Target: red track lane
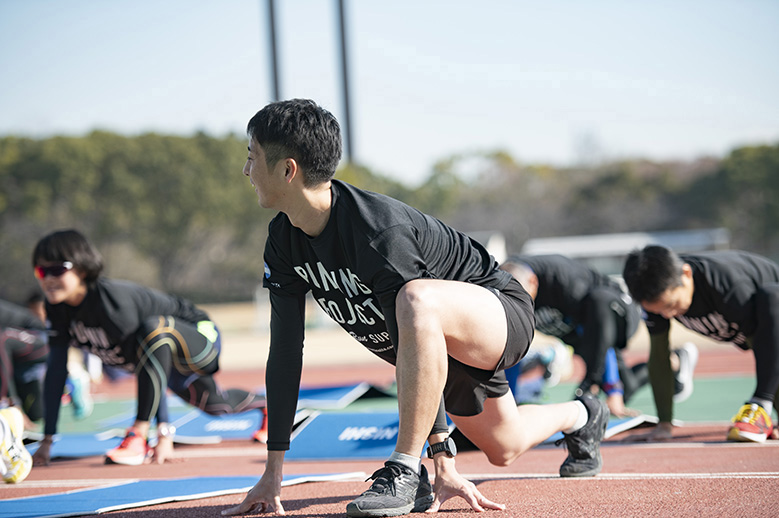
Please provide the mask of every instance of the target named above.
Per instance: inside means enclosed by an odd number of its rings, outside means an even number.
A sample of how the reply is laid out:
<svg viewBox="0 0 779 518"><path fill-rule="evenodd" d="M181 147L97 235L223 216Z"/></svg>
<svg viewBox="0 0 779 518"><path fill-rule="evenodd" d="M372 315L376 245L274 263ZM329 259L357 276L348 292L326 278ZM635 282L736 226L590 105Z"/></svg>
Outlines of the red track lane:
<svg viewBox="0 0 779 518"><path fill-rule="evenodd" d="M779 516L779 441L770 441L763 445L725 443L726 423L677 428L675 440L667 443L641 444L623 442L626 433L603 443L604 470L598 477L587 479L561 479L556 472L567 453L561 448L543 446L531 450L506 469L490 465L480 451L469 451L458 454L458 470L471 478L488 498L506 504L506 511L489 511L486 517L638 517ZM214 446L178 446L172 463L134 467L104 465L101 458L54 461L50 467L36 467L25 482L0 488L0 509L3 499L54 493L136 479L163 479L202 476L261 475L265 457L265 448L246 441L228 441ZM369 485L362 481L308 483L283 488L283 503L289 516L344 517L346 504ZM220 516L221 510L239 503L244 495L230 495L106 513L110 517L145 518L194 518ZM368 381L381 386L393 381L393 372L390 366L374 364L358 367L305 369L305 383ZM749 373L754 371L752 356L731 347L702 348L696 376ZM373 472L381 462L287 462L287 473ZM221 372L218 379L224 384L252 387L262 385L262 371ZM440 514L452 518L475 515L461 499L445 503ZM99 387L98 392L126 397L134 392L134 381Z"/></svg>

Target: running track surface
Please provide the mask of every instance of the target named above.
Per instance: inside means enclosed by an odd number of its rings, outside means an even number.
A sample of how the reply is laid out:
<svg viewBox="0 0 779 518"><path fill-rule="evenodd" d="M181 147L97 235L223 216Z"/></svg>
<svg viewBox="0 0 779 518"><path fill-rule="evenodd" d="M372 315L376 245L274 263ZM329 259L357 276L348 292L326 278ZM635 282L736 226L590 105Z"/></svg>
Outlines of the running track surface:
<svg viewBox="0 0 779 518"><path fill-rule="evenodd" d="M605 466L600 476L586 479L561 479L556 472L567 454L563 448L541 446L528 452L510 466L503 468L490 465L481 451L466 451L457 456L458 470L472 480L488 498L506 504L506 511L489 511L486 517L638 517L779 516L779 441L769 441L763 445L725 443L726 422L676 428L674 440L666 443L642 444L623 442L633 431L605 441L602 451ZM245 441L232 441L210 446L179 446L171 463L133 467L103 464L102 457L55 461L48 467L36 467L25 482L0 488L0 507L3 499L55 493L139 479L164 479L205 476L261 475L266 457L265 447ZM282 497L287 516L344 517L346 504L369 486L362 480L319 482L284 487ZM241 502L243 495L229 495L106 513L106 517L149 518L195 518L220 516L220 511ZM695 377L754 373L752 356L731 346L702 349ZM382 386L394 380L390 366L372 364L358 367L306 369L304 383L346 383L364 380ZM367 476L380 466L380 462L348 461L340 462L287 462L285 467L288 474L365 472ZM265 378L261 370L221 372L218 380L224 385L255 387ZM449 518L475 515L462 499L445 502L440 514ZM126 397L134 392L134 381L96 388L105 395Z"/></svg>

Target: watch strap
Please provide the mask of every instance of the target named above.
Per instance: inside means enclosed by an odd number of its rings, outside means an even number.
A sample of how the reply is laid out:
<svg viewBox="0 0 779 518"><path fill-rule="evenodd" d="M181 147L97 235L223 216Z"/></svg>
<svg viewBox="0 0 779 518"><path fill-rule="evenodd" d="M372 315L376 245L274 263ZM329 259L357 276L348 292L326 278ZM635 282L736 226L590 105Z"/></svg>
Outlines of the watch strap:
<svg viewBox="0 0 779 518"><path fill-rule="evenodd" d="M446 452L448 457L453 457L455 454L455 452L451 450L450 445L451 438L448 438L443 441L428 446L427 450L427 454L428 458L433 458L436 453Z"/></svg>

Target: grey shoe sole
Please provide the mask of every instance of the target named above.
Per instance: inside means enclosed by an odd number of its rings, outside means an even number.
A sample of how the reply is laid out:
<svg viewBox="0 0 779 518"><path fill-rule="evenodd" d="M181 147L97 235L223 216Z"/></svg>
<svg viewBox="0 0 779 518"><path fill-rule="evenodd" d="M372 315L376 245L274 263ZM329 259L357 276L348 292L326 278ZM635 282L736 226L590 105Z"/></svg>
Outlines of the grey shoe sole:
<svg viewBox="0 0 779 518"><path fill-rule="evenodd" d="M398 508L370 509L361 509L352 503L347 505L347 516L353 518L375 517L373 518L399 516L411 513L418 513L426 511L432 504L434 500L434 495L430 494L418 499L412 504Z"/></svg>

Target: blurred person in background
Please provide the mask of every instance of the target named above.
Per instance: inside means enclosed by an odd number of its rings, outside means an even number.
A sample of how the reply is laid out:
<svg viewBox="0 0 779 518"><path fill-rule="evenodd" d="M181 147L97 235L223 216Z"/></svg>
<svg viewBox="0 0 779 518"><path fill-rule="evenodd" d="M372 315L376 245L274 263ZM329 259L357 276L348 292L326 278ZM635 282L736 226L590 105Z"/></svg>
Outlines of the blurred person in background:
<svg viewBox="0 0 779 518"><path fill-rule="evenodd" d="M22 412L25 429L34 429L33 421L43 418L42 382L49 353L48 340L45 322L24 307L4 300L0 300L0 406L17 406Z"/></svg>
<svg viewBox="0 0 779 518"><path fill-rule="evenodd" d="M50 329L50 353L44 387L44 437L33 458L36 464L49 464L52 436L56 433L61 398L67 377L68 349L71 345L97 355L104 363L134 372L137 378L137 416L120 445L107 453L106 463L138 465L153 459L160 464L172 454L175 429L170 423L165 399L167 387L185 401L210 414L217 415L264 409L265 397L240 389L221 390L212 377L217 372L221 343L219 331L206 313L187 300L126 281L102 278L103 258L90 242L77 230L62 230L47 235L37 243L32 258L35 276L47 300L46 311ZM152 417L156 417L157 445L152 449L147 441Z"/></svg>
<svg viewBox="0 0 779 518"><path fill-rule="evenodd" d="M632 296L646 311L645 322L650 335L649 377L660 422L651 432L639 438L646 440L671 439L673 431L673 378L670 359L670 320L674 319L685 327L715 340L731 342L744 350L752 350L755 358L757 386L751 398L737 411L726 437L732 441L763 442L775 432L771 419L779 383L779 265L762 256L739 250L716 251L693 254L677 254L664 246L650 245L628 255L623 270L623 277Z"/></svg>
<svg viewBox="0 0 779 518"><path fill-rule="evenodd" d="M559 254L512 256L500 266L512 274L533 297L535 305L536 329L542 333L555 337L571 347L584 360L586 371L576 393L603 391L611 414L617 417L635 416L639 413L625 406L635 393L648 382L648 370L646 362L627 367L621 354L637 330L641 319L641 309L616 281L582 263ZM677 401L687 398L692 390L692 375L699 353L693 344L687 344L675 352Z"/></svg>

